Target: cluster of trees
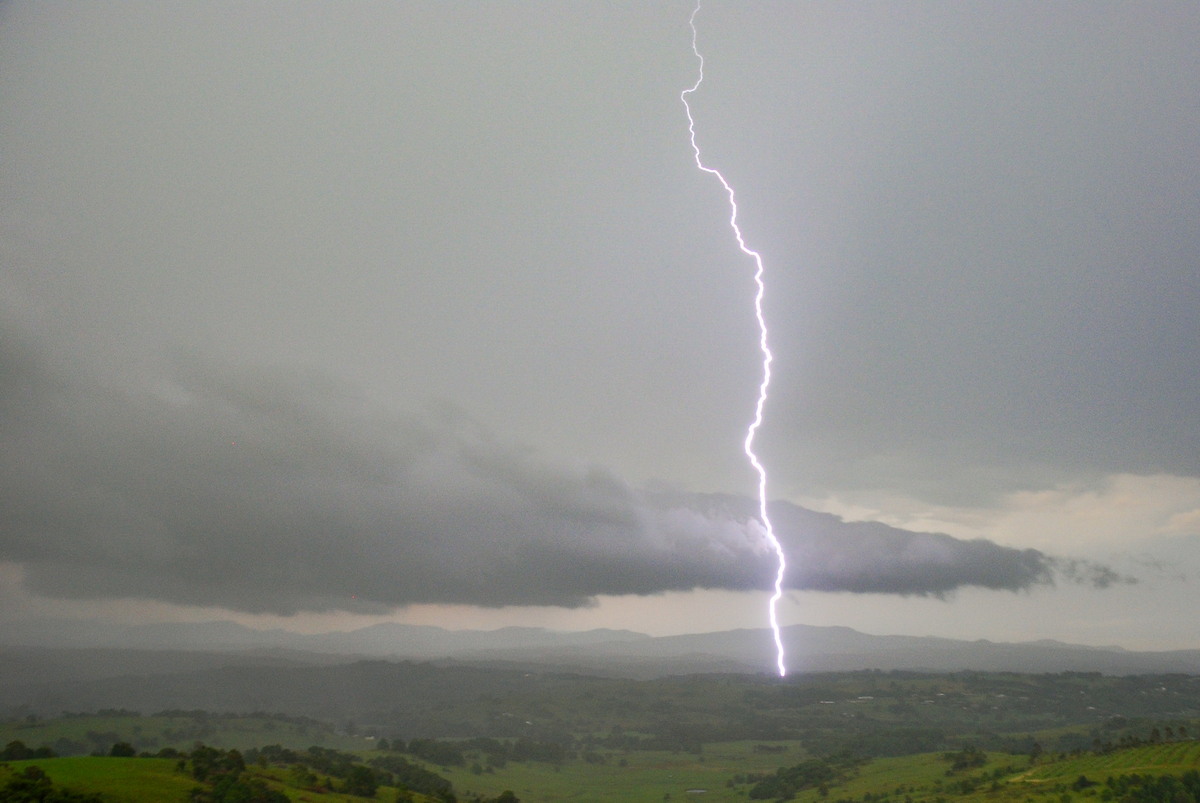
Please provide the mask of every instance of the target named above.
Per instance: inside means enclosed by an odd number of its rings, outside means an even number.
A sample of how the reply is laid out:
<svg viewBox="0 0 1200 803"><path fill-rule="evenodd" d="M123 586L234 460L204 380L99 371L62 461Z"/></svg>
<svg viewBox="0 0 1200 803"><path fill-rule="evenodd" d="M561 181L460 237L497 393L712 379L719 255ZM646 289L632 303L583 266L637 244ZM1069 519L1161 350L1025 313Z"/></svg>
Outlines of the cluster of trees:
<svg viewBox="0 0 1200 803"><path fill-rule="evenodd" d="M80 712L64 711L60 714L61 718L105 718L120 717L137 718L142 716L140 711L121 708L103 708L93 712ZM25 718L27 722L31 722L40 721L41 718L35 715L31 715Z"/></svg>
<svg viewBox="0 0 1200 803"><path fill-rule="evenodd" d="M809 759L790 767L782 768L758 781L749 791L749 798L757 799L789 800L801 791L813 788L827 789L826 785L840 776L839 769L822 759Z"/></svg>
<svg viewBox="0 0 1200 803"><path fill-rule="evenodd" d="M8 743L0 753L0 761L14 761L55 757L56 753L47 746L36 748L29 748L21 741L15 740Z"/></svg>
<svg viewBox="0 0 1200 803"><path fill-rule="evenodd" d="M1035 762L1044 756L1054 756L1081 755L1087 751L1103 755L1119 750L1159 744L1194 740L1193 732L1200 733L1200 723L1186 720L1177 720L1170 724L1143 720L1129 720L1125 717L1117 716L1109 719L1102 725L1085 731L1081 729L1063 732L1044 747L1030 736L1009 738L1006 742L988 745L989 749L999 752L1026 753ZM991 738L990 743L999 741Z"/></svg>
<svg viewBox="0 0 1200 803"><path fill-rule="evenodd" d="M509 762L540 761L555 764L560 764L578 755L574 748L577 742L569 735L565 735L554 741L521 737L511 740L503 740L490 737L479 737L462 740L450 740L415 738L406 743L401 739L381 740L380 748L407 755L444 767L465 766L470 755L477 754L485 758L489 767L502 768Z"/></svg>
<svg viewBox="0 0 1200 803"><path fill-rule="evenodd" d="M413 756L444 767L465 765L466 760L460 744L433 739L414 738L409 741L406 749L399 740L395 740L392 745L392 749L397 752L406 752Z"/></svg>
<svg viewBox="0 0 1200 803"><path fill-rule="evenodd" d="M1138 747L1149 744L1160 744L1166 742L1184 741L1190 738L1186 724L1179 724L1176 729L1167 724L1161 731L1157 726L1152 727L1147 738L1144 739L1133 733L1126 733L1120 736L1115 743L1111 740L1101 741L1098 737L1093 739L1092 746L1093 750L1098 753L1107 753L1117 749Z"/></svg>
<svg viewBox="0 0 1200 803"><path fill-rule="evenodd" d="M1136 774L1125 775L1115 779L1110 777L1106 782L1106 791L1111 790L1112 797L1124 803L1200 803L1200 772L1191 770L1179 776L1168 775L1156 776L1147 776Z"/></svg>
<svg viewBox="0 0 1200 803"><path fill-rule="evenodd" d="M190 763L192 777L198 781L210 784L209 788L195 787L190 794L190 803L289 803L289 798L282 793L271 789L259 778L244 778L245 762L239 750L224 751L198 744L186 759L181 759L181 763Z"/></svg>
<svg viewBox="0 0 1200 803"><path fill-rule="evenodd" d="M456 798L450 781L398 755L386 755L374 758L364 765L356 755L332 749L314 746L302 751L292 750L276 744L247 750L244 758L250 763L288 767L292 771L291 780L295 785L317 791L336 791L341 793L373 798L380 786L395 786L401 788L403 801L405 791L421 793L449 803L454 803Z"/></svg>
<svg viewBox="0 0 1200 803"><path fill-rule="evenodd" d="M951 768L946 771L948 775L961 771L983 766L987 759L986 754L973 745L969 745L956 752L946 752L942 757L951 763Z"/></svg>
<svg viewBox="0 0 1200 803"><path fill-rule="evenodd" d="M456 800L451 781L397 755L385 755L370 759L370 766L387 774L392 780L392 785L433 797L446 803L452 803Z"/></svg>

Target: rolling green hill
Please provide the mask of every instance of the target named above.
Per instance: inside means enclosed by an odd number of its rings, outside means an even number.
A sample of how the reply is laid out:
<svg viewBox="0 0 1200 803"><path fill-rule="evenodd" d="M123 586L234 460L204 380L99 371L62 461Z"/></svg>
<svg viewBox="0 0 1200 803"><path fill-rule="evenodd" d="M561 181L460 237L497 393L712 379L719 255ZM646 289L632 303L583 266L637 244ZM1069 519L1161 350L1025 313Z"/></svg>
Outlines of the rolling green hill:
<svg viewBox="0 0 1200 803"><path fill-rule="evenodd" d="M200 783L174 759L118 758L90 756L19 761L0 764L0 800L10 800L5 794L5 787L29 768L36 767L44 772L55 788L78 793L99 794L106 803L181 803L191 799L194 790L201 789L211 794L213 784ZM396 801L398 789L381 785L372 797L327 791L318 787L324 780L318 778L315 785L298 782L296 773L286 768L251 766L241 774L241 778L281 794L294 801L318 801L322 803L362 803L367 800ZM434 798L412 792L411 803L436 803ZM33 800L18 796L15 801Z"/></svg>
<svg viewBox="0 0 1200 803"><path fill-rule="evenodd" d="M850 779L827 786L827 796L815 788L802 791L794 798L802 803L861 801L865 803L934 803L989 801L995 803L1049 801L1056 803L1120 800L1105 782L1129 776L1177 776L1200 769L1200 741L1184 741L1120 749L1102 753L1082 753L1063 757L1041 758L1032 765L1028 756L988 752L982 764L955 772L945 753L877 759L858 769Z"/></svg>
<svg viewBox="0 0 1200 803"><path fill-rule="evenodd" d="M1111 677L1094 674L1020 675L1009 673L932 674L867 672L818 674L788 678L728 675L680 676L649 681L378 662L304 670L303 680L280 670L256 680L237 695L260 700L284 686L282 698L335 711L337 725L296 713L239 715L177 710L145 715L120 709L42 718L30 711L0 726L0 746L16 742L70 756L109 752L115 743L128 743L134 752L177 761L170 751L192 752L198 742L244 753L247 776L297 799L347 788L344 774L318 766L329 751L352 753L376 774L379 785L403 782L434 795L447 778L461 800L491 799L510 789L527 803L534 801L616 801L796 799L809 803L949 803L953 801L1088 803L1085 798L1143 803L1135 789L1105 785L1108 778L1181 774L1198 766L1200 679L1186 675ZM75 779L71 763L45 764L59 786ZM307 762L316 779L287 775L297 762ZM1166 803L1199 803L1177 789ZM4 749L0 756L14 760L33 756ZM149 773L155 760L142 759L136 770ZM118 764L83 764L114 772Z"/></svg>
<svg viewBox="0 0 1200 803"><path fill-rule="evenodd" d="M955 769L955 759L964 752L926 753L854 762L838 768L827 783L799 790L793 798L801 803L1040 803L1079 803L1121 800L1111 784L1125 777L1179 776L1200 769L1200 741L1183 741L1041 759L1031 765L1029 756L978 752L976 763ZM734 742L707 746L699 755L666 751L601 752L588 758L576 758L557 764L537 761L511 762L497 769L433 768L453 782L459 800L492 799L510 788L523 803L579 803L655 803L666 800L732 801L790 799L760 794L760 784L781 768L814 761L797 743ZM199 783L173 759L74 757L11 762L0 766L0 788L25 767L40 766L58 786L82 792L96 792L112 803L181 802ZM287 766L248 766L243 777L257 780L293 800L330 801L396 800L396 789L381 786L372 799L322 790ZM1179 797L1167 803L1194 803ZM414 801L434 800L415 794Z"/></svg>
<svg viewBox="0 0 1200 803"><path fill-rule="evenodd" d="M56 786L75 791L100 793L105 799L114 803L156 803L161 800L177 803L186 799L188 792L197 785L191 777L176 771L176 761L165 759L147 759L71 757L13 762L0 766L0 789L25 768L32 766L40 767Z"/></svg>

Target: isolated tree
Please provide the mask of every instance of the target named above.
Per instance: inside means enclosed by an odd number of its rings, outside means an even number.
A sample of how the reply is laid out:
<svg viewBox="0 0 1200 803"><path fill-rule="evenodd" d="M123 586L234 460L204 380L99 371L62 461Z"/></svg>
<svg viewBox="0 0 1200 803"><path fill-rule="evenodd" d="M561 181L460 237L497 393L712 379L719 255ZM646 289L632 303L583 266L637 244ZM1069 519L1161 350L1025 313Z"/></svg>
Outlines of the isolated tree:
<svg viewBox="0 0 1200 803"><path fill-rule="evenodd" d="M23 760L30 757L30 750L21 740L15 740L8 743L0 754L0 761L19 760Z"/></svg>
<svg viewBox="0 0 1200 803"><path fill-rule="evenodd" d="M348 794L365 797L374 797L378 786L375 774L370 768L360 765L355 765L349 771L341 790Z"/></svg>

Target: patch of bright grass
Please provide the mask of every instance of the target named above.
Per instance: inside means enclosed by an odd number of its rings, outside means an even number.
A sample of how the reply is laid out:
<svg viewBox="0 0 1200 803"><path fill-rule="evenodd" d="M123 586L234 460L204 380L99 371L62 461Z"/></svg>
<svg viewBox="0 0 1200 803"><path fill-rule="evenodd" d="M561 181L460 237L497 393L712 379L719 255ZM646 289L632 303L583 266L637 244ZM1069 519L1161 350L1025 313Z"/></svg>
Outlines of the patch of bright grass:
<svg viewBox="0 0 1200 803"><path fill-rule="evenodd" d="M186 798L188 792L198 785L190 775L177 771L175 759L155 759L82 757L69 757L9 762L8 767L13 773L27 766L37 766L44 771L55 785L82 792L99 792L114 803L157 803L164 800L175 803ZM0 783L6 783L9 774L0 775Z"/></svg>

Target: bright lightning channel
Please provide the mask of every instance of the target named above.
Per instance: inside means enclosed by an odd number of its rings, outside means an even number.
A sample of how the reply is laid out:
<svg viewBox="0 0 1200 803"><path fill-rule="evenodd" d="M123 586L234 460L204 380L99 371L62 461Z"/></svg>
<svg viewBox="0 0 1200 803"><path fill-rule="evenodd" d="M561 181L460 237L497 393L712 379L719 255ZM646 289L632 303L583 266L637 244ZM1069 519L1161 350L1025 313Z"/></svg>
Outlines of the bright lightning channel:
<svg viewBox="0 0 1200 803"><path fill-rule="evenodd" d="M754 307L760 334L759 344L762 355L762 378L753 419L748 427L743 449L758 478L759 515L768 540L775 552L778 562L773 594L769 604L769 618L777 654L777 666L780 677L786 676L785 653L777 617L777 606L782 597L786 563L784 551L774 532L767 510L767 473L753 448L755 437L763 421L763 411L768 395L773 357L768 344L768 332L763 310L765 290L763 261L761 255L747 246L737 222L738 209L733 188L719 171L704 164L696 140L695 123L687 97L698 89L704 78L704 59L698 49L695 19L700 9L698 2L689 19L692 36L692 50L699 64L698 75L695 84L679 93L688 117L690 140L697 168L716 177L727 194L731 213L729 223L741 251L753 259L756 266L754 277L756 288Z"/></svg>

